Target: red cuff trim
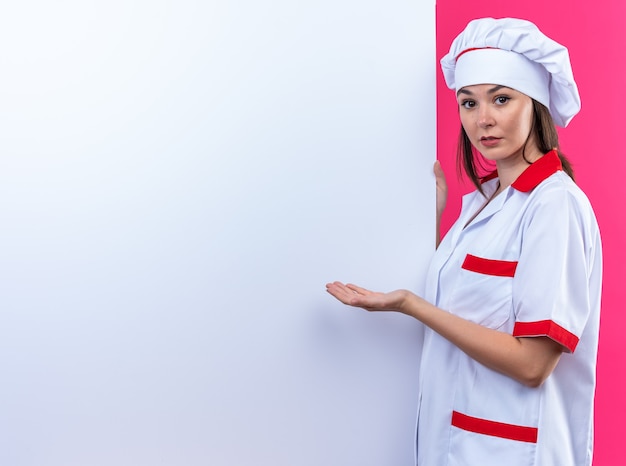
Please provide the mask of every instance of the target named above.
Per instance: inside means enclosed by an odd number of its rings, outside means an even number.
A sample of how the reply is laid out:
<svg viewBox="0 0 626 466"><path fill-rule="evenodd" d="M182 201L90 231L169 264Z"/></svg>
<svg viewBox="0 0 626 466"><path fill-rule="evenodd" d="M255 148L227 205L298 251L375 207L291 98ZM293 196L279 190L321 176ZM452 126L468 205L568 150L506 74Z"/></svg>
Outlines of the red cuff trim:
<svg viewBox="0 0 626 466"><path fill-rule="evenodd" d="M532 443L537 443L538 432L538 428L507 424L473 417L454 411L452 412L452 425L458 428L468 431L480 434L493 436L518 441Z"/></svg>
<svg viewBox="0 0 626 466"><path fill-rule="evenodd" d="M467 254L462 266L463 269L483 274L506 277L514 277L518 261L508 261L487 259Z"/></svg>
<svg viewBox="0 0 626 466"><path fill-rule="evenodd" d="M574 352L579 340L577 336L550 320L543 320L545 321L529 322L516 322L513 331L513 336L518 337L529 337L546 336L561 344L570 351Z"/></svg>

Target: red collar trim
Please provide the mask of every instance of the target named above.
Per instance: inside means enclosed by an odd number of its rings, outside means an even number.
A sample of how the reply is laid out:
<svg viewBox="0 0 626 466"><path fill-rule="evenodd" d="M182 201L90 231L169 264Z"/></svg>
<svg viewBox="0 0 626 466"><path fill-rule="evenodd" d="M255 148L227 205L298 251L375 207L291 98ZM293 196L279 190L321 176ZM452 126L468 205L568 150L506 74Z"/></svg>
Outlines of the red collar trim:
<svg viewBox="0 0 626 466"><path fill-rule="evenodd" d="M562 165L560 159L556 150L552 150L534 162L512 183L512 187L521 192L528 192L532 190L546 179L558 171L562 170ZM492 179L497 178L497 171L495 171L480 179L481 184Z"/></svg>
<svg viewBox="0 0 626 466"><path fill-rule="evenodd" d="M521 192L529 192L550 176L562 169L562 165L556 150L552 150L533 163L512 183L512 187Z"/></svg>
<svg viewBox="0 0 626 466"><path fill-rule="evenodd" d="M497 169L493 171L480 179L480 183L483 184L488 181L489 181L498 177Z"/></svg>

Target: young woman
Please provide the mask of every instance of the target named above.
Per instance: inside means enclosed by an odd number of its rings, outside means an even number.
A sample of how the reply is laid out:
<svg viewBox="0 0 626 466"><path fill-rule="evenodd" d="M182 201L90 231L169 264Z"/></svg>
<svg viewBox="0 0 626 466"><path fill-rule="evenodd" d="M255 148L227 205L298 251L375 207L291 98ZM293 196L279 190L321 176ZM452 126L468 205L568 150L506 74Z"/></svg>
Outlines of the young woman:
<svg viewBox="0 0 626 466"><path fill-rule="evenodd" d="M523 20L486 18L472 21L454 41L449 54L441 60L447 85L456 92L462 129L459 142L459 162L477 189L464 197L461 215L438 247L429 269L424 298L404 289L384 294L337 282L327 284L327 291L341 302L371 311L397 311L415 318L426 326L420 374L417 444L417 465L525 466L591 465L593 440L593 407L601 286L601 245L597 223L588 199L574 182L571 167L559 150L555 123L565 127L581 106L566 49L541 33L533 24ZM439 216L445 203L445 181L437 164ZM478 171L485 161L495 164L496 171L481 178Z"/></svg>

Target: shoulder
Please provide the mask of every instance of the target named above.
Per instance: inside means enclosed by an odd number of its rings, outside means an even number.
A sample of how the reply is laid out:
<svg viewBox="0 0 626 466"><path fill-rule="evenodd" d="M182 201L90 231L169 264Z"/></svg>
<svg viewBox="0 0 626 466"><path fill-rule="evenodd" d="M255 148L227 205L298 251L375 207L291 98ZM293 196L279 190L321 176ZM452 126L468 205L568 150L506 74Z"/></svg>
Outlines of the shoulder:
<svg viewBox="0 0 626 466"><path fill-rule="evenodd" d="M565 229L572 229L581 231L584 235L594 237L600 235L596 217L589 199L579 186L563 171L559 171L547 178L529 193L524 217L526 226L529 227L538 223L558 231Z"/></svg>
<svg viewBox="0 0 626 466"><path fill-rule="evenodd" d="M529 204L536 207L541 207L559 209L564 209L590 213L595 218L591 204L587 196L573 180L564 171L558 171L546 179L529 193Z"/></svg>

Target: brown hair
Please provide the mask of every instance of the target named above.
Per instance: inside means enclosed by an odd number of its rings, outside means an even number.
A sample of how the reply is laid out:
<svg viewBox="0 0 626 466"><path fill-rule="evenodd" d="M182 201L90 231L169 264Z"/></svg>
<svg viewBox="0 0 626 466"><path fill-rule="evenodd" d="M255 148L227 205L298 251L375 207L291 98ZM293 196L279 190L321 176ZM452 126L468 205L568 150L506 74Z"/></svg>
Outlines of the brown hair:
<svg viewBox="0 0 626 466"><path fill-rule="evenodd" d="M551 149L556 149L564 170L573 180L574 178L574 172L571 164L564 154L560 151L559 147L558 134L554 122L547 108L542 104L533 99L533 120L531 130L525 143L522 150L523 157L528 142L533 134L539 150L544 154L548 153ZM457 168L459 176L464 172L468 176L479 192L484 193L481 187L481 180L483 176L494 169L493 166L489 166L484 159L473 146L466 133L463 127L461 126L457 150Z"/></svg>

